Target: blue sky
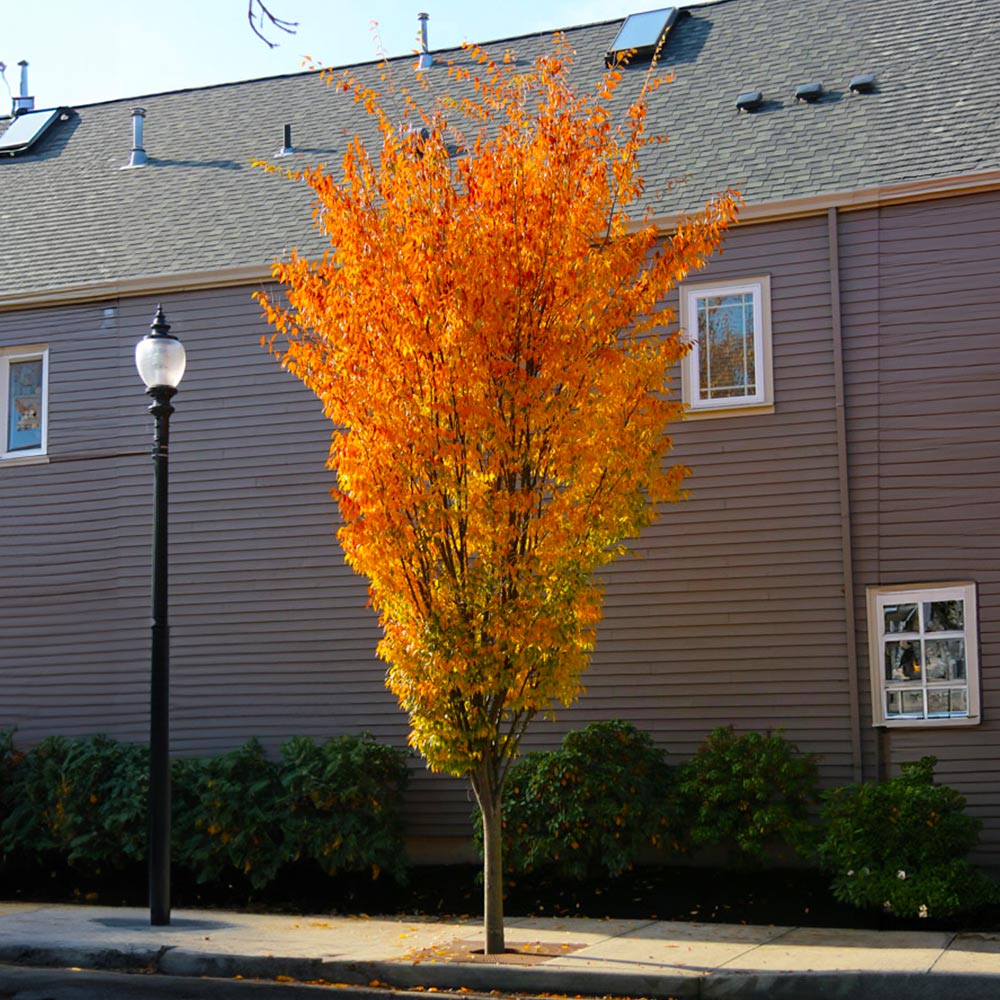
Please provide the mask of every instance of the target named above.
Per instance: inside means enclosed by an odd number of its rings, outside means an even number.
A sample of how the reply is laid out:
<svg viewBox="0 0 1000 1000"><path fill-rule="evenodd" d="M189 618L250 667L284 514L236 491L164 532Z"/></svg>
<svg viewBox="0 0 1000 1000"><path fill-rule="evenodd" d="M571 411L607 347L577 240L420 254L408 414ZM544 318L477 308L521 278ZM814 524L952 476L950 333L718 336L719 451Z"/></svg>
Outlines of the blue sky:
<svg viewBox="0 0 1000 1000"><path fill-rule="evenodd" d="M378 54L370 25L377 20L384 50L389 55L404 55L416 48L419 11L428 12L430 49L450 47L465 40L480 41L615 18L663 6L655 0L505 0L498 3L478 0L368 0L360 3L337 0L268 0L269 9L277 16L300 22L294 37L272 29L267 34L280 45L272 50L253 35L246 21L247 0L12 0L3 4L0 20L0 61L6 64L5 79L14 93L19 92L19 60L29 61L29 91L36 99L36 107L73 106L164 91L299 71L306 55L323 65L336 66L372 60ZM9 110L7 91L0 81L0 114Z"/></svg>

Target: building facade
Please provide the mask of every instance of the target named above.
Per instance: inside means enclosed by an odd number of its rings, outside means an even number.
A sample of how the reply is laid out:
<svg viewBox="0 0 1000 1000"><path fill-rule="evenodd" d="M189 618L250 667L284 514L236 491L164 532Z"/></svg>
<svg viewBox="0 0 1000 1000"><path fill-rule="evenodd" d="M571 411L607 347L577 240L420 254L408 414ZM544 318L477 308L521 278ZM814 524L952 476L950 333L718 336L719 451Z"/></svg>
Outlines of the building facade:
<svg viewBox="0 0 1000 1000"><path fill-rule="evenodd" d="M619 717L651 731L676 761L690 754L714 726L779 729L818 757L825 784L877 779L925 753L939 757L938 777L960 789L984 824L980 861L1000 864L1000 534L995 496L1000 482L1000 128L990 101L997 39L986 0L865 4L862 0L726 0L677 12L662 52L675 81L655 94L650 127L671 137L646 159L649 207L667 235L679 216L730 184L741 188L746 206L721 255L678 290L671 304L695 347L676 379L689 413L673 434L673 457L692 468L689 499L666 508L625 557L606 569L606 609L583 698L553 723L537 723L528 747L551 746L568 728ZM134 742L147 739L151 420L131 356L160 302L190 357L171 423L171 744L178 755L228 749L255 735L271 748L299 732L319 737L363 730L401 745L407 722L384 686L365 583L343 565L325 461L330 432L317 401L260 347L267 330L252 294L267 285L270 261L296 246L318 249L304 192L250 163L273 157L291 118L293 150L275 163L335 162L350 136L370 127L356 108L309 73L56 111L30 146L0 156L3 232L12 250L0 266L0 727L16 726L18 742L101 731ZM411 830L424 856L440 856L468 838L471 805L464 786L416 767L410 794ZM597 81L619 21L567 29L581 86ZM134 106L142 100L147 165L128 168ZM551 44L546 35L496 42L527 62ZM441 64L463 53L437 53L432 89L448 86ZM623 90L637 89L646 67L631 65Z"/></svg>

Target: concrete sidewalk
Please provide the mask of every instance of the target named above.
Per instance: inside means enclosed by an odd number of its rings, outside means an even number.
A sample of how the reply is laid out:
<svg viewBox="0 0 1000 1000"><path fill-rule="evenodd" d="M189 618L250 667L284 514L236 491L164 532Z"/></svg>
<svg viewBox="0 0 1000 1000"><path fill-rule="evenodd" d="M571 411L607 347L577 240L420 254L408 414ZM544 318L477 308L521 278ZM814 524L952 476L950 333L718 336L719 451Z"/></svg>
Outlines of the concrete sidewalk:
<svg viewBox="0 0 1000 1000"><path fill-rule="evenodd" d="M507 945L514 953L491 961L471 953L482 945L480 920L391 917L293 916L175 910L170 927L151 928L146 910L62 905L0 903L0 963L157 972L170 975L274 979L278 977L323 984L379 985L537 994L604 995L710 1000L847 1000L940 1000L997 1000L1000 996L1000 934L952 934L945 932L890 932L629 920L515 918L507 920Z"/></svg>

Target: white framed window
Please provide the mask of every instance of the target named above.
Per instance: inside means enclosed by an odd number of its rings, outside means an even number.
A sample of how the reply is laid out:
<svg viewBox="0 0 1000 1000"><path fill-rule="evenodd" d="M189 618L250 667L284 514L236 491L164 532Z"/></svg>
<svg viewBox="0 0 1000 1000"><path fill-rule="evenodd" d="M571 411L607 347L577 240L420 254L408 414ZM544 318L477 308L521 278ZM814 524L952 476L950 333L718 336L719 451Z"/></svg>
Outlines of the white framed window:
<svg viewBox="0 0 1000 1000"><path fill-rule="evenodd" d="M873 724L883 726L969 725L980 722L979 671L976 587L974 583L957 583L868 588L868 622L873 702Z"/></svg>
<svg viewBox="0 0 1000 1000"><path fill-rule="evenodd" d="M768 275L753 278L711 283L693 283L682 286L680 294L681 327L693 345L683 361L682 376L683 399L691 415L723 415L730 411L771 409L773 404L770 305L770 285Z"/></svg>
<svg viewBox="0 0 1000 1000"><path fill-rule="evenodd" d="M48 370L48 349L43 344L21 347L0 349L0 456L0 462L46 455L47 446Z"/></svg>

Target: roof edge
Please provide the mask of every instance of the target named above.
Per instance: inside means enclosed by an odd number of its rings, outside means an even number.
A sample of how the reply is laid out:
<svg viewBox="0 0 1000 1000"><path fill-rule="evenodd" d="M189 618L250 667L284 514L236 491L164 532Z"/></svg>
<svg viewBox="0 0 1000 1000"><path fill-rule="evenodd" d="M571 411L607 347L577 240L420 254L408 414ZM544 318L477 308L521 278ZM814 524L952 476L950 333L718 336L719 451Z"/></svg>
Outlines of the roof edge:
<svg viewBox="0 0 1000 1000"><path fill-rule="evenodd" d="M271 281L271 263L229 267L216 269L90 282L84 284L44 290L38 290L7 294L0 304L0 312L8 312L17 309L76 304L112 299L127 298L266 283Z"/></svg>
<svg viewBox="0 0 1000 1000"><path fill-rule="evenodd" d="M1000 169L924 180L911 181L841 192L745 205L740 212L739 223L746 225L824 214L831 208L847 211L855 211L895 204L958 196L1000 189ZM183 272L95 282L46 290L36 290L6 294L0 304L0 312L89 302L265 283L272 280L271 263L260 263L205 271ZM654 216L642 223L636 223L635 228L651 224L662 230L673 229L685 213L671 213Z"/></svg>
<svg viewBox="0 0 1000 1000"><path fill-rule="evenodd" d="M890 184L839 192L747 204L739 210L738 224L759 223L823 214L831 208L847 211L857 211L894 204L952 197L1000 188L1000 169L981 172ZM666 213L651 217L645 224L653 224L662 230L673 229L686 213Z"/></svg>

